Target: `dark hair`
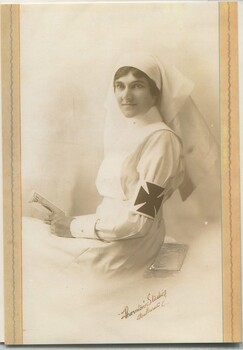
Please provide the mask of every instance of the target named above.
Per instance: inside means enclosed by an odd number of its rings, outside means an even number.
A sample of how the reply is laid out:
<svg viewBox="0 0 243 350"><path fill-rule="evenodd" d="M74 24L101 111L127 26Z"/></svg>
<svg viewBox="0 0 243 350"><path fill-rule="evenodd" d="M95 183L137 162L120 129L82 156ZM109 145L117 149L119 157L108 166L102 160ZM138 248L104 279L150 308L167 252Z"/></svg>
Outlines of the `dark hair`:
<svg viewBox="0 0 243 350"><path fill-rule="evenodd" d="M129 66L125 66L120 68L115 72L113 83L115 88L115 83L119 78L124 76L130 73L130 72L137 78L145 78L148 82L150 89L151 95L159 98L160 92L155 83L147 74L136 68Z"/></svg>

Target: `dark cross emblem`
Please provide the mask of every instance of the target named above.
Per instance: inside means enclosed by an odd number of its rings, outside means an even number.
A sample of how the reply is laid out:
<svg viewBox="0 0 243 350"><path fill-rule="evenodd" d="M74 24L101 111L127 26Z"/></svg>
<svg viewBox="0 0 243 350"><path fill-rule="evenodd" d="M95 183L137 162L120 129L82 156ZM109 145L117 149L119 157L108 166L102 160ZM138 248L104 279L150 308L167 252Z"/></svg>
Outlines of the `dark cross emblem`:
<svg viewBox="0 0 243 350"><path fill-rule="evenodd" d="M140 187L139 192L135 201L134 205L139 205L139 204L143 205L141 206L136 210L139 212L147 215L151 217L155 218L156 215L161 205L163 198L163 196L164 188L161 187L152 183L146 182L147 187L147 191L143 186Z"/></svg>

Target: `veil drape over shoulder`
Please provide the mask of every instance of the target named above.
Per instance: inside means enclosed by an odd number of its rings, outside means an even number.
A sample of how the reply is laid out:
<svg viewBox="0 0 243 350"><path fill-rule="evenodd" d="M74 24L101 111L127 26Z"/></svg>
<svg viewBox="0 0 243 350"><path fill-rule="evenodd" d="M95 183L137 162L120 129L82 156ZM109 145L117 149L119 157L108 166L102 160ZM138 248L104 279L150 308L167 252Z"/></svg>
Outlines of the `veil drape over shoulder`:
<svg viewBox="0 0 243 350"><path fill-rule="evenodd" d="M113 76L119 68L128 66L139 69L152 79L161 93L157 103L157 107L161 115L162 120L181 138L183 145L183 151L186 168L185 177L183 182L179 188L182 200L185 200L192 192L214 164L219 156L219 152L217 143L191 96L194 87L194 83L185 77L176 67L162 61L158 58L149 53L141 53L135 52L122 55L113 70ZM119 109L114 94L113 80L112 78L105 105L107 112L105 127L105 133L104 137L105 153L109 151L114 143L126 129L127 121Z"/></svg>

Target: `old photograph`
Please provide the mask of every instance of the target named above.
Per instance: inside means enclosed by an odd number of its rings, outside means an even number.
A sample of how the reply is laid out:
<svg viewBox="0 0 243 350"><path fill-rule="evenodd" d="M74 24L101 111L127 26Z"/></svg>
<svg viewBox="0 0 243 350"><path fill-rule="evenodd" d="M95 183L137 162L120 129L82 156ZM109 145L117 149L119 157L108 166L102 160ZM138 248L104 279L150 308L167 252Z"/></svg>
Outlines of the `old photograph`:
<svg viewBox="0 0 243 350"><path fill-rule="evenodd" d="M20 12L21 168L22 222L22 276L23 342L27 344L128 343L176 343L223 342L223 305L221 206L219 52L219 7L216 2L148 3L99 3L22 5Z"/></svg>

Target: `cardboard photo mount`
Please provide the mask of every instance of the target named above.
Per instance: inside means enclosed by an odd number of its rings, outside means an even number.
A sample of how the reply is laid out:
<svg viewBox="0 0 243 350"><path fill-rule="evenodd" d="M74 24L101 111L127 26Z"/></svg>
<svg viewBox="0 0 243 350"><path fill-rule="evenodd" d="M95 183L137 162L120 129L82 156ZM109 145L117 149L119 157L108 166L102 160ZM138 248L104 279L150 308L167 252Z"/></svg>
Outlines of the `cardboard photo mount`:
<svg viewBox="0 0 243 350"><path fill-rule="evenodd" d="M240 263L240 190L239 161L239 112L238 89L237 2L219 2L219 6L220 74L220 108L221 130L221 197L222 219L222 247L223 295L223 342L241 342L241 286ZM4 278L5 298L5 344L23 344L22 305L22 297L21 230L21 138L20 127L21 123L20 106L21 102L20 79L20 17L21 5L1 5L2 27L2 45L1 49L2 69L2 112L3 134L3 191L4 203L3 207L4 227L4 266L5 274Z"/></svg>

